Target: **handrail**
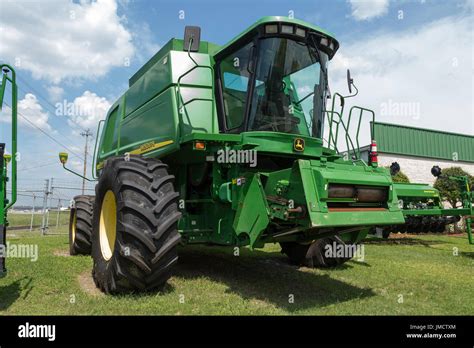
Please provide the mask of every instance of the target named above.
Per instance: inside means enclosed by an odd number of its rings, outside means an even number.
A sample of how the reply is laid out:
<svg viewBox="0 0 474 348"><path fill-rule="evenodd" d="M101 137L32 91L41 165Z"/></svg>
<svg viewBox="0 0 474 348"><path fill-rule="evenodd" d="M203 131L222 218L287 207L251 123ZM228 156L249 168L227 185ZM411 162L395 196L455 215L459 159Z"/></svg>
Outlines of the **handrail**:
<svg viewBox="0 0 474 348"><path fill-rule="evenodd" d="M349 128L349 126L352 116L352 112L357 109L360 110L357 129L356 136L356 142L358 151L357 156L357 158L360 158L360 148L359 139L360 129L362 118L364 111L368 112L372 114L371 135L372 139L375 139L374 128L375 117L375 113L373 110L358 106L357 107L356 105L351 107L348 118L348 123L347 127ZM348 134L346 134L347 138Z"/></svg>
<svg viewBox="0 0 474 348"><path fill-rule="evenodd" d="M333 146L331 146L332 128L332 124L334 124L334 123L338 125L340 123L341 117L340 113L336 111L329 110L325 110L324 113L328 114L327 119L328 117L329 125L328 149L334 148L337 152L339 152L337 149L337 142L334 142ZM338 116L339 120L340 121L334 120L333 114L334 115L335 114Z"/></svg>
<svg viewBox="0 0 474 348"><path fill-rule="evenodd" d="M334 111L336 96L339 96L341 103L341 108L338 114L339 115L339 119L342 120L342 116L344 111L344 96L343 96L337 92L333 95L332 102L331 112L331 116L330 120L328 117L329 123L329 133L330 131L328 142L328 146L331 147L331 139L334 143L335 146L337 143L338 131L339 127L337 124L335 136L332 134L333 114L337 112Z"/></svg>
<svg viewBox="0 0 474 348"><path fill-rule="evenodd" d="M334 139L335 143L334 141L333 147L334 145L334 150L339 153L339 151L337 148L337 134L339 127L341 124L343 128L346 133L346 145L348 153L350 149L349 145L349 141L352 148L352 152L355 153L355 149L354 144L351 138L347 136L348 132L348 126L346 126L344 122L340 113L333 111L328 111L327 109L326 113L331 113L331 115L335 114L339 117L338 121L334 120L333 116L331 116L331 122L336 124L336 136ZM327 147L331 148L329 145ZM333 126L331 126L330 131L332 127Z"/></svg>
<svg viewBox="0 0 474 348"><path fill-rule="evenodd" d="M181 115L181 108L186 109L186 105L193 101L198 100L214 102L213 96L215 95L214 78L214 70L212 66L202 65L199 64L192 58L190 50L193 40L191 37L187 53L189 57L195 65L195 66L190 69L181 75L178 79L176 92L178 104L178 114ZM181 80L187 75L193 71L198 68L205 68L211 70L211 98L193 98L185 102L180 90L181 88ZM214 108L214 104L212 104L211 109L212 114L211 115L211 123L212 131L214 131L215 125ZM208 86L204 88L209 88Z"/></svg>
<svg viewBox="0 0 474 348"><path fill-rule="evenodd" d="M358 94L358 89L353 83L352 85L355 89L355 93L347 96L343 96L336 92L332 99L331 111L324 111L329 114L328 117L329 129L328 148L333 147L338 153L337 145L339 133L339 127L341 124L345 134L346 150L348 154L352 153L356 161L360 161L360 146L359 139L361 122L364 110L372 114L372 120L371 131L372 139L374 139L374 128L373 124L375 121L375 114L373 110L357 106L352 106L349 111L348 119L346 124L343 119L345 103L345 99L353 97ZM353 110L360 110L359 118L357 124L357 130L355 136L355 140L357 148L357 152L352 139L349 133ZM334 111L336 98L338 96L341 104L339 112ZM340 117L338 121L334 120L334 114ZM333 132L333 127L334 123L337 126Z"/></svg>
<svg viewBox="0 0 474 348"><path fill-rule="evenodd" d="M94 144L93 160L92 167L93 165L92 175L93 179L98 179L97 172L97 167L96 169L97 162L96 154L97 156L97 147L100 135L100 130L101 124L102 124L106 121L104 120L100 120L97 127L96 137L95 146Z"/></svg>
<svg viewBox="0 0 474 348"><path fill-rule="evenodd" d="M12 119L12 156L11 163L12 161L11 178L11 200L5 208L6 211L15 204L17 199L17 97L18 91L16 81L16 73L12 66L5 64L1 64L0 68L3 72L2 83L1 89L2 89L1 95L2 95L0 102L0 109L3 102L3 97L5 89L6 80L10 81L12 85L12 111L11 115ZM11 79L7 74L11 71Z"/></svg>

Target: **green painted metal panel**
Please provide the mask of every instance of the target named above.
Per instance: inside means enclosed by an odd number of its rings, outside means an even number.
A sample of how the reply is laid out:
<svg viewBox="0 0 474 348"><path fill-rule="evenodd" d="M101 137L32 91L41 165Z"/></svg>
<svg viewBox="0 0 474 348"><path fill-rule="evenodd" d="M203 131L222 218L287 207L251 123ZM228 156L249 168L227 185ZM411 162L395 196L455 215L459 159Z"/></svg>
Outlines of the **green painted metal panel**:
<svg viewBox="0 0 474 348"><path fill-rule="evenodd" d="M294 139L297 138L305 140L305 146L304 150L298 153L302 157L317 157L322 155L322 141L319 139L306 136L294 136L296 135L277 132L253 131L249 132L241 133L242 137L242 143L247 144L250 146L255 145L255 149L260 153L275 153L293 155L295 154L294 145Z"/></svg>
<svg viewBox="0 0 474 348"><path fill-rule="evenodd" d="M393 183L394 190L395 190L399 198L407 197L426 198L432 198L434 197L439 198L439 191L431 186L427 184L411 183Z"/></svg>
<svg viewBox="0 0 474 348"><path fill-rule="evenodd" d="M119 150L120 153L132 150L141 144L153 141L157 143L164 141L171 140L176 141L177 136L178 122L176 114L175 90L172 86L154 98L148 103L139 108L130 115L123 121L121 126L120 143L121 148Z"/></svg>
<svg viewBox="0 0 474 348"><path fill-rule="evenodd" d="M173 38L166 43L154 56L133 75L129 80L129 88L136 82L147 72L151 69L166 55L171 51L183 51L183 45L184 41L179 39L175 39ZM201 41L198 53L207 53L211 54L221 46L205 41Z"/></svg>
<svg viewBox="0 0 474 348"><path fill-rule="evenodd" d="M173 84L177 84L180 77L194 67L194 63L189 57L187 52L170 51L166 54L155 64L149 69L147 73L139 78L129 89L126 93L127 104L126 107L126 117L159 93ZM197 68L184 77L180 82L183 85L187 85L197 87L211 87L213 82L209 69ZM205 66L211 66L209 54L191 53L192 58L199 64Z"/></svg>
<svg viewBox="0 0 474 348"><path fill-rule="evenodd" d="M376 122L374 124L375 138L377 142L378 151L382 153L388 153L449 160L451 161L456 160L457 155L457 161L474 162L474 136L413 127Z"/></svg>
<svg viewBox="0 0 474 348"><path fill-rule="evenodd" d="M181 87L180 91L183 102L187 103L185 107L180 109L180 115L181 119L180 126L181 136L183 136L194 133L212 133L217 132L217 129L213 129L213 125L217 127L217 120L212 118L214 105L212 91L211 89L207 89L191 87Z"/></svg>
<svg viewBox="0 0 474 348"><path fill-rule="evenodd" d="M250 242L250 247L253 248L256 242L269 223L269 209L268 205L259 175L258 173L249 178L250 185L244 186L239 202L237 211L233 225L234 229L238 237L242 234L247 234Z"/></svg>

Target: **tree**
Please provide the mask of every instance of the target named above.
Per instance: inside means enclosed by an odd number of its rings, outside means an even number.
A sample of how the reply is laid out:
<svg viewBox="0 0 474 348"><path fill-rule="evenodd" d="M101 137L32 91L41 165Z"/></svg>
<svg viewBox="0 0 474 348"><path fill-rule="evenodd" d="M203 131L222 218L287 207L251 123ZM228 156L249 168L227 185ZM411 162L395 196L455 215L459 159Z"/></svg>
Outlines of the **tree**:
<svg viewBox="0 0 474 348"><path fill-rule="evenodd" d="M460 183L456 181L448 179L449 176L467 176L469 181L469 186L473 188L474 182L474 176L472 176L459 167L449 167L451 168L442 169L442 175L435 180L434 188L438 189L443 200L448 201L454 209L459 201L461 202L460 197L461 199Z"/></svg>
<svg viewBox="0 0 474 348"><path fill-rule="evenodd" d="M409 178L401 171L399 171L396 175L392 176L392 178L393 182L402 183L410 183Z"/></svg>
<svg viewBox="0 0 474 348"><path fill-rule="evenodd" d="M394 176L393 174L392 177L392 181L398 183L410 183L408 176L403 173L400 169L400 167L397 162L391 163L393 164L391 165L395 167L397 172ZM390 167L388 166L384 168L386 168L390 170L392 175L392 173L392 171Z"/></svg>

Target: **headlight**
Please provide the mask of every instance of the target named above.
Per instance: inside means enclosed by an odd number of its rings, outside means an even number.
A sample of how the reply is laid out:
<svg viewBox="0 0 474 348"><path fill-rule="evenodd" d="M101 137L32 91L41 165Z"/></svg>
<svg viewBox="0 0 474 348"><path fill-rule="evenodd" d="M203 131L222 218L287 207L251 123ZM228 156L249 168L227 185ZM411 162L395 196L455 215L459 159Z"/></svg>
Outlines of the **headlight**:
<svg viewBox="0 0 474 348"><path fill-rule="evenodd" d="M268 34L276 34L278 31L278 25L276 24L270 24L265 26L265 33Z"/></svg>
<svg viewBox="0 0 474 348"><path fill-rule="evenodd" d="M298 36L303 37L307 36L306 35L306 30L305 30L301 28L297 27L296 30L295 34Z"/></svg>
<svg viewBox="0 0 474 348"><path fill-rule="evenodd" d="M281 33L282 32L284 34L293 34L293 26L289 25L282 25Z"/></svg>

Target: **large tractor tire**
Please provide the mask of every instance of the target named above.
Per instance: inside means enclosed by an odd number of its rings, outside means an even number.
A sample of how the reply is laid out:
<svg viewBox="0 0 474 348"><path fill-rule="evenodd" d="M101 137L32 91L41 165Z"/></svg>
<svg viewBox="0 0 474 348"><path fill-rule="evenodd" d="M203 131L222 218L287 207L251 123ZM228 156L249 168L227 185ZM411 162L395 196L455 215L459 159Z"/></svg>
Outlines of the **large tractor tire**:
<svg viewBox="0 0 474 348"><path fill-rule="evenodd" d="M295 242L288 242L280 243L282 248L281 252L287 255L293 264L306 266L311 268L318 267L324 268L335 267L340 265L351 259L347 257L326 257L326 246L335 243L337 245L343 243L341 239L337 237L326 237L307 244L302 244Z"/></svg>
<svg viewBox="0 0 474 348"><path fill-rule="evenodd" d="M387 239L388 239L392 231L391 230L389 227L386 227L382 229L382 238Z"/></svg>
<svg viewBox="0 0 474 348"><path fill-rule="evenodd" d="M95 198L94 196L86 195L80 195L73 198L74 202L74 205L70 212L69 235L69 247L70 255L91 255L91 241L93 217L93 209Z"/></svg>
<svg viewBox="0 0 474 348"><path fill-rule="evenodd" d="M181 239L177 229L177 223L181 216L177 206L178 195L173 186L174 176L168 174L167 166L157 159L145 159L139 156L131 156L127 160L122 156L107 160L96 188L96 213L94 217L92 242L93 269L92 273L96 286L106 293L124 293L138 291L160 290L171 275L172 270L178 259L177 246Z"/></svg>

